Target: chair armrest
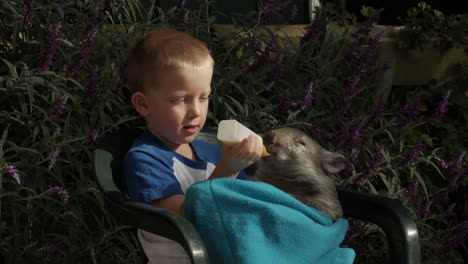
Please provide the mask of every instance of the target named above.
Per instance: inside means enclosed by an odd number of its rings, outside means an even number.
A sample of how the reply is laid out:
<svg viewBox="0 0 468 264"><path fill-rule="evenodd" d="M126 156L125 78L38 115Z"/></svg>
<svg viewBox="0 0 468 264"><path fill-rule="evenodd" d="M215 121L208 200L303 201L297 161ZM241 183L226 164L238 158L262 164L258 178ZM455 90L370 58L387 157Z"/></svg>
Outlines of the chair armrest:
<svg viewBox="0 0 468 264"><path fill-rule="evenodd" d="M114 217L120 224L133 226L140 229L174 240L183 247L194 264L209 264L209 257L205 247L198 233L188 220L174 213L143 203L133 201L121 192L113 182L111 165L112 161L112 156L108 151L98 148L95 152L95 168L98 185L108 203L111 212Z"/></svg>
<svg viewBox="0 0 468 264"><path fill-rule="evenodd" d="M144 230L173 240L179 243L185 250L194 264L208 264L209 262L207 251L198 233L192 225L184 218L176 214L169 211L152 206L148 204L132 201L123 196L121 192L107 193L107 197L112 213L116 218L119 223L136 227Z"/></svg>
<svg viewBox="0 0 468 264"><path fill-rule="evenodd" d="M340 202L342 205L345 217L368 221L376 224L381 227L387 237L389 243L390 257L389 263L410 264L420 264L420 243L416 224L410 212L404 207L400 201L375 195L338 188L338 194Z"/></svg>

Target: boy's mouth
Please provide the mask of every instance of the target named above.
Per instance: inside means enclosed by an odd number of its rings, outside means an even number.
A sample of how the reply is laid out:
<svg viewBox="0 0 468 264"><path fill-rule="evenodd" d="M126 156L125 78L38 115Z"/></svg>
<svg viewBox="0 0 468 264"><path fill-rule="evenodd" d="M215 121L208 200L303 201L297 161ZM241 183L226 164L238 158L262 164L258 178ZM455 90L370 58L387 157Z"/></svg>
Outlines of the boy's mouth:
<svg viewBox="0 0 468 264"><path fill-rule="evenodd" d="M198 132L199 128L199 126L197 125L194 125L190 126L183 126L183 128L186 132L190 134L194 134Z"/></svg>

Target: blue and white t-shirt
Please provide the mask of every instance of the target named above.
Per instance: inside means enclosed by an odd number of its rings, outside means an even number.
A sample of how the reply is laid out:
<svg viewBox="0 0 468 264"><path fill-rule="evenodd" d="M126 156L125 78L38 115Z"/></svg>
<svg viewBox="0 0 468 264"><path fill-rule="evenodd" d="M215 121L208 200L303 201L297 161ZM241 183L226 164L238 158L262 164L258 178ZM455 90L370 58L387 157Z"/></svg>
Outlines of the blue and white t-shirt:
<svg viewBox="0 0 468 264"><path fill-rule="evenodd" d="M184 194L188 187L197 182L205 180L210 176L221 156L221 150L218 146L198 140L194 140L191 144L199 160L192 160L175 152L147 130L143 134L136 139L124 158L123 171L123 175L128 195L135 201L147 203L153 200L162 198L177 194ZM238 175L238 179L246 179L247 175L242 171Z"/></svg>
<svg viewBox="0 0 468 264"><path fill-rule="evenodd" d="M221 151L220 147L209 143L198 140L194 140L191 144L198 158L196 161L185 157L177 153L168 147L160 140L146 129L143 134L135 139L132 146L125 156L123 164L123 177L126 190L131 199L140 202L147 203L154 200L177 194L185 194L186 190L193 184L207 179L211 174L221 157ZM165 264L171 264L175 263L180 264L190 263L190 260L184 249L177 243L173 241L139 229L137 234L141 245L150 263ZM242 170L238 175L237 179L247 179L247 175Z"/></svg>

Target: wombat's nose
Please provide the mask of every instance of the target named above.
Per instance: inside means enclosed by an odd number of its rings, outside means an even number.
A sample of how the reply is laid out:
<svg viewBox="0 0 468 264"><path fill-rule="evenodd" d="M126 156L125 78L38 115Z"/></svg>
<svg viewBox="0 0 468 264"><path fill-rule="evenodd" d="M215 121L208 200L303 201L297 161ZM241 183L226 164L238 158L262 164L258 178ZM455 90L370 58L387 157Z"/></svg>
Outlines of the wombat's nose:
<svg viewBox="0 0 468 264"><path fill-rule="evenodd" d="M264 133L262 136L264 146L265 145L267 145L274 144L275 138L275 133L272 131L268 131L270 132Z"/></svg>

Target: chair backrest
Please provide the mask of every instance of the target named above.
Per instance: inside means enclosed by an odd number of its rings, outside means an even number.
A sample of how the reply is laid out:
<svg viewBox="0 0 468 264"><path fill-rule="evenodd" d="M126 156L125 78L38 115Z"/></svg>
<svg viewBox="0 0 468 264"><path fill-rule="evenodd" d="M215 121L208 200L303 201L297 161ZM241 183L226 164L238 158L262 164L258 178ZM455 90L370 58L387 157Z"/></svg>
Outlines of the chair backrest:
<svg viewBox="0 0 468 264"><path fill-rule="evenodd" d="M122 162L125 155L131 146L135 138L143 133L143 129L139 128L121 128L110 136L104 137L98 141L97 145L97 149L101 149L111 153L112 157L111 167L112 169L112 180L118 189L124 193L126 192L122 177ZM102 186L104 190L108 186Z"/></svg>

